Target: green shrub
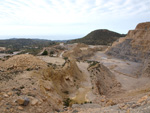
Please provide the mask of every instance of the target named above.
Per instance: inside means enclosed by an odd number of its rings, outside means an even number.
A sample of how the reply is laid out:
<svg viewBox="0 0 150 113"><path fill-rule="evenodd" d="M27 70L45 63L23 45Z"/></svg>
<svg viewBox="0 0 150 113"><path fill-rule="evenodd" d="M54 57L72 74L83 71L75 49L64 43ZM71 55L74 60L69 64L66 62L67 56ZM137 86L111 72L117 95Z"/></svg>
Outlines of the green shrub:
<svg viewBox="0 0 150 113"><path fill-rule="evenodd" d="M45 49L44 52L43 51L42 55L48 55L48 53Z"/></svg>
<svg viewBox="0 0 150 113"><path fill-rule="evenodd" d="M69 91L65 91L62 93L69 94Z"/></svg>
<svg viewBox="0 0 150 113"><path fill-rule="evenodd" d="M30 71L32 69L28 68L27 67L26 71Z"/></svg>
<svg viewBox="0 0 150 113"><path fill-rule="evenodd" d="M70 98L66 98L63 102L65 103L63 105L67 107L69 107L71 100Z"/></svg>
<svg viewBox="0 0 150 113"><path fill-rule="evenodd" d="M64 57L65 62L67 59L68 61L68 57Z"/></svg>
<svg viewBox="0 0 150 113"><path fill-rule="evenodd" d="M92 61L89 66L90 67L94 66L100 62L94 61Z"/></svg>
<svg viewBox="0 0 150 113"><path fill-rule="evenodd" d="M89 102L85 101L84 104L87 104Z"/></svg>

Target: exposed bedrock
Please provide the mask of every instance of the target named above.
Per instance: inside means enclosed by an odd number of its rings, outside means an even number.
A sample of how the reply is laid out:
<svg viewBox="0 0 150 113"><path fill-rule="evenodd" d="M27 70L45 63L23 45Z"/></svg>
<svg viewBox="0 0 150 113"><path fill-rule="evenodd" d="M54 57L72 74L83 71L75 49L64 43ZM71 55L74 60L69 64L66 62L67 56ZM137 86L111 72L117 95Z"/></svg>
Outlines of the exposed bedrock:
<svg viewBox="0 0 150 113"><path fill-rule="evenodd" d="M147 59L150 55L150 22L145 22L147 23L142 23L138 24L135 30L131 30L129 31L127 36L123 38L121 38L112 45L112 47L110 47L106 53L109 55L115 56L115 57L123 59L132 61L137 62L144 62L146 58Z"/></svg>

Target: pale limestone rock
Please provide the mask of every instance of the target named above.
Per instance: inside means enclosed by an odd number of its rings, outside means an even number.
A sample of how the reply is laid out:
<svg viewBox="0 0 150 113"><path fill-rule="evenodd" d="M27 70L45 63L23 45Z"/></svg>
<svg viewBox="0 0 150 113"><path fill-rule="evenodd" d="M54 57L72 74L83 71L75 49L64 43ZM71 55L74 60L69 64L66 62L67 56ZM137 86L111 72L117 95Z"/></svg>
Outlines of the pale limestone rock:
<svg viewBox="0 0 150 113"><path fill-rule="evenodd" d="M6 93L10 96L12 96L14 94L11 92Z"/></svg>
<svg viewBox="0 0 150 113"><path fill-rule="evenodd" d="M31 105L36 105L37 104L39 100L38 99L34 99L31 101Z"/></svg>
<svg viewBox="0 0 150 113"><path fill-rule="evenodd" d="M117 104L115 103L111 100L109 100L107 101L105 106L107 107L108 106L112 106Z"/></svg>
<svg viewBox="0 0 150 113"><path fill-rule="evenodd" d="M23 107L20 106L16 107L20 110L23 110Z"/></svg>
<svg viewBox="0 0 150 113"><path fill-rule="evenodd" d="M143 102L148 99L148 98L147 94L146 96L144 96L136 102L138 103L138 104Z"/></svg>
<svg viewBox="0 0 150 113"><path fill-rule="evenodd" d="M5 93L2 95L6 98L10 97Z"/></svg>
<svg viewBox="0 0 150 113"><path fill-rule="evenodd" d="M126 113L130 113L130 109L128 109Z"/></svg>
<svg viewBox="0 0 150 113"><path fill-rule="evenodd" d="M26 99L17 99L17 103L20 105L27 106L29 103L30 102L28 98L24 98Z"/></svg>
<svg viewBox="0 0 150 113"><path fill-rule="evenodd" d="M101 102L105 102L105 99L101 99Z"/></svg>

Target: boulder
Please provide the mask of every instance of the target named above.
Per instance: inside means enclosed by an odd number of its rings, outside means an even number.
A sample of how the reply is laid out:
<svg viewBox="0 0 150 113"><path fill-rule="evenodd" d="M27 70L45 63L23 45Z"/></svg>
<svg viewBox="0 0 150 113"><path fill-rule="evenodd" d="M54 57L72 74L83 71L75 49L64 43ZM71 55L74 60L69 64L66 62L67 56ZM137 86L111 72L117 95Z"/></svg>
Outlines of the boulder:
<svg viewBox="0 0 150 113"><path fill-rule="evenodd" d="M36 105L38 103L38 99L34 98L31 102L31 105Z"/></svg>
<svg viewBox="0 0 150 113"><path fill-rule="evenodd" d="M17 103L20 105L27 106L29 104L30 100L27 98L23 99L19 98L21 99L17 99Z"/></svg>

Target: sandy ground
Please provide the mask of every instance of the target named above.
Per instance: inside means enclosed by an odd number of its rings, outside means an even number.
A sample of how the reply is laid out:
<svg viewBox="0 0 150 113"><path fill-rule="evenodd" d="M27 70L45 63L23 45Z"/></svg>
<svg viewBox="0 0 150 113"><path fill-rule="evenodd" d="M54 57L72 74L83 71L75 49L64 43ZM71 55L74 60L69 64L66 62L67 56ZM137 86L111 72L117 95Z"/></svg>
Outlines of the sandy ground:
<svg viewBox="0 0 150 113"><path fill-rule="evenodd" d="M138 88L143 86L147 83L148 83L150 79L148 78L141 77L139 76L141 72L142 64L140 63L133 62L129 61L125 61L125 60L118 59L108 56L102 52L98 52L89 60L92 60L99 61L99 62L104 64L107 67L115 74L116 78L122 85L122 89L126 90L130 90Z"/></svg>
<svg viewBox="0 0 150 113"><path fill-rule="evenodd" d="M85 80L86 81L82 82L82 86L84 90L85 91L81 92L81 94L85 92L87 92L85 94L85 98L87 99L84 99L88 101L92 101L97 97L93 94L92 89L92 85L90 75L88 71L87 70L87 69L89 65L90 64L81 62L76 64L78 65L78 66L80 70L84 73L85 76Z"/></svg>
<svg viewBox="0 0 150 113"><path fill-rule="evenodd" d="M92 85L89 72L87 70L88 64L83 62L77 62L77 64L79 68L82 72L84 76L84 80L82 81L81 86L77 91L75 94L71 95L70 94L70 98L76 100L76 102L80 103L89 102L95 100L96 96L93 94L92 89Z"/></svg>
<svg viewBox="0 0 150 113"><path fill-rule="evenodd" d="M47 63L52 63L53 64L60 65L64 64L65 60L61 58L57 57L53 57L45 56L38 56L38 58L39 58Z"/></svg>

